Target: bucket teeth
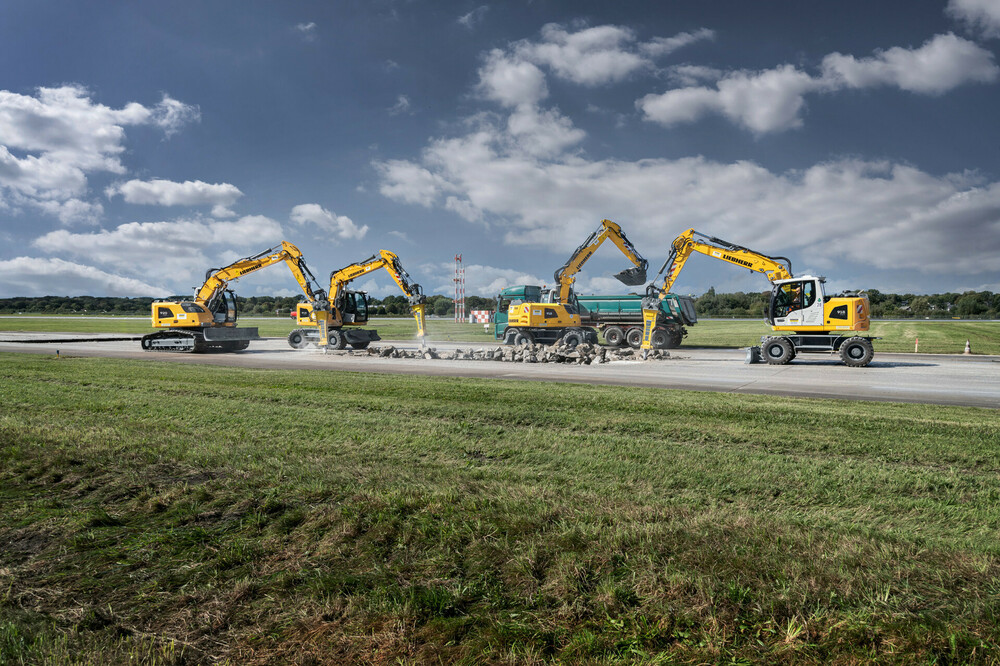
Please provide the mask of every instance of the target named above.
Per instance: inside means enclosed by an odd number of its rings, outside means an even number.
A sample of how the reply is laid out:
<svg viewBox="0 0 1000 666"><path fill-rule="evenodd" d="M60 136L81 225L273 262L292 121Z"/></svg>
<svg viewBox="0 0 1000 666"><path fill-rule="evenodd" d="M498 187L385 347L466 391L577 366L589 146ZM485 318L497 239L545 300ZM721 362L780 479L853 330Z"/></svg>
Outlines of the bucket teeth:
<svg viewBox="0 0 1000 666"><path fill-rule="evenodd" d="M629 286L636 286L644 284L646 281L646 272L644 269L636 268L629 268L618 273L614 276L621 282Z"/></svg>

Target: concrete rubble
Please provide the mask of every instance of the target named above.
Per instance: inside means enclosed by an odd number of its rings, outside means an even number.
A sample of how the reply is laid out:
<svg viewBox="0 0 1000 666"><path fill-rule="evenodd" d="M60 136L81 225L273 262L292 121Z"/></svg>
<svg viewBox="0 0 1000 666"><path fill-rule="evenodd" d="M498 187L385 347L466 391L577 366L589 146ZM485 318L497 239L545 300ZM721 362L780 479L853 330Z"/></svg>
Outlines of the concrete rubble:
<svg viewBox="0 0 1000 666"><path fill-rule="evenodd" d="M502 346L450 351L439 351L432 348L412 350L398 349L392 346L378 347L370 347L363 352L354 352L387 358L436 359L451 360L492 361L518 363L563 363L585 365L618 361L636 361L643 360L642 351L629 348L612 348L586 343L573 347L558 343L551 345L533 344L517 346ZM670 358L670 353L665 350L650 350L645 360L658 360Z"/></svg>

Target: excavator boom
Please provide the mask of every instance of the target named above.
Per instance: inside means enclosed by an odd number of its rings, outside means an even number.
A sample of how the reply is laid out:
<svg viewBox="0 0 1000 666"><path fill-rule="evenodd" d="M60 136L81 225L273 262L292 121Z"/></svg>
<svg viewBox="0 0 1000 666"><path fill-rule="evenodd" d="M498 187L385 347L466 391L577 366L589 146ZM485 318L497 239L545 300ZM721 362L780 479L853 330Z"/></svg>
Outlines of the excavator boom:
<svg viewBox="0 0 1000 666"><path fill-rule="evenodd" d="M634 267L622 271L615 275L618 280L629 286L637 286L645 283L648 263L638 252L618 224L606 219L601 221L601 226L590 235L585 242L576 249L564 266L555 271L554 278L559 287L558 302L566 304L570 302L575 276L589 259L609 237L625 256L633 263Z"/></svg>

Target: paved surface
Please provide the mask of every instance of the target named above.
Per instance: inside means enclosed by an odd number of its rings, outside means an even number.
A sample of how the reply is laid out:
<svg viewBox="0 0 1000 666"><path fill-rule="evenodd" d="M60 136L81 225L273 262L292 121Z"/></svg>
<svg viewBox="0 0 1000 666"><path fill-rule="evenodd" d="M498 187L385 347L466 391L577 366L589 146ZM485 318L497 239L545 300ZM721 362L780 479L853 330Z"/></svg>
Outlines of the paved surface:
<svg viewBox="0 0 1000 666"><path fill-rule="evenodd" d="M567 382L683 389L722 392L923 403L1000 408L1000 357L897 354L876 354L874 362L866 368L850 368L841 364L836 356L802 354L788 366L745 365L745 351L687 348L673 349L671 359L652 361L624 361L590 365L504 363L492 361L458 361L373 358L366 353L332 352L326 355L317 350L292 350L282 337L254 341L246 352L223 354L185 354L141 351L137 339L121 341L122 336L64 333L10 333L0 333L0 351L65 355L87 357L96 356L182 364L218 365L275 369L310 369ZM444 350L480 348L481 344L431 343L434 348ZM417 349L414 341L382 341L376 345ZM13 340L61 340L57 343L29 344ZM119 341L66 341L116 337Z"/></svg>

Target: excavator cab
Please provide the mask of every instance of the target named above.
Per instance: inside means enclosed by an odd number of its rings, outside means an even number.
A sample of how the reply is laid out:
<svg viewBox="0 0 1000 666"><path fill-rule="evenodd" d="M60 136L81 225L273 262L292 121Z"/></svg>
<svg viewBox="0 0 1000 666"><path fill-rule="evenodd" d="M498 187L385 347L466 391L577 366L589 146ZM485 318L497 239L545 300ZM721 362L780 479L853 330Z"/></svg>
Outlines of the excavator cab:
<svg viewBox="0 0 1000 666"><path fill-rule="evenodd" d="M216 325L235 326L238 316L236 297L232 290L226 289L221 292L214 302L208 304L213 316L213 320Z"/></svg>

